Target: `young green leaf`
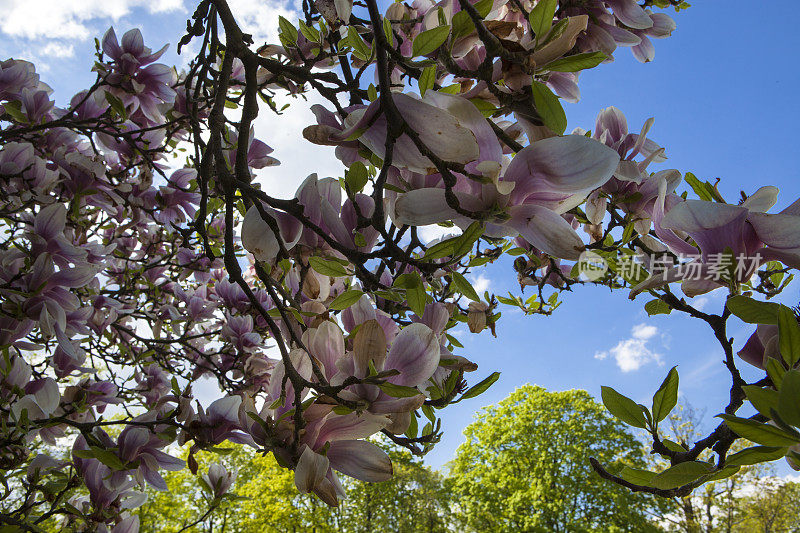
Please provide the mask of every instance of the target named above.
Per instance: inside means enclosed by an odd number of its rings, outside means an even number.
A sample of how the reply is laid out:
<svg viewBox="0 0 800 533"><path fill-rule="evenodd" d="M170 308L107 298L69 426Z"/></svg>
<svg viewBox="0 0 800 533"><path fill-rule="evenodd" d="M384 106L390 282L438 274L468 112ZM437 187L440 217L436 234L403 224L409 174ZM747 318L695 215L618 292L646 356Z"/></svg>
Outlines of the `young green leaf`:
<svg viewBox="0 0 800 533"><path fill-rule="evenodd" d="M313 256L309 258L309 264L315 271L321 274L332 277L343 277L348 275L347 271L341 263L334 261Z"/></svg>
<svg viewBox="0 0 800 533"><path fill-rule="evenodd" d="M338 296L329 304L329 308L333 310L342 310L347 308L356 303L364 294L361 290L351 289L342 293Z"/></svg>
<svg viewBox="0 0 800 533"><path fill-rule="evenodd" d="M540 0L533 8L530 13L528 18L531 28L534 33L537 40L544 36L549 30L552 25L557 6L557 0Z"/></svg>
<svg viewBox="0 0 800 533"><path fill-rule="evenodd" d="M429 66L424 68L419 78L419 82L420 95L423 96L427 90L433 89L436 79L436 66Z"/></svg>
<svg viewBox="0 0 800 533"><path fill-rule="evenodd" d="M777 391L763 388L758 386L753 385L751 386L744 386L742 388L747 398L756 410L769 418L772 410L777 410L779 401L779 395Z"/></svg>
<svg viewBox="0 0 800 533"><path fill-rule="evenodd" d="M779 342L780 351L783 358L791 369L800 359L800 327L797 322L797 319L794 313L789 307L781 305L778 312Z"/></svg>
<svg viewBox="0 0 800 533"><path fill-rule="evenodd" d="M769 302L763 302L744 296L737 295L729 298L726 304L728 309L736 316L743 321L752 324L778 324L778 312L780 308L780 304Z"/></svg>
<svg viewBox="0 0 800 533"><path fill-rule="evenodd" d="M388 395L395 398L400 398L413 397L421 394L420 391L413 387L397 385L389 382L385 382L377 386Z"/></svg>
<svg viewBox="0 0 800 533"><path fill-rule="evenodd" d="M644 413L644 408L629 398L619 393L611 387L603 386L601 389L601 395L603 403L610 413L623 422L634 427L646 428L647 424L647 420Z"/></svg>
<svg viewBox="0 0 800 533"><path fill-rule="evenodd" d="M724 414L718 416L724 420L730 429L740 436L758 444L766 446L787 447L798 443L800 439L789 434L780 428L767 424L760 423L752 420Z"/></svg>
<svg viewBox="0 0 800 533"><path fill-rule="evenodd" d="M778 404L776 409L781 419L795 427L800 427L800 371L792 370L784 374L782 382L778 396Z"/></svg>
<svg viewBox="0 0 800 533"><path fill-rule="evenodd" d="M725 463L727 465L746 466L760 463L773 461L779 459L785 455L787 448L783 447L754 446L749 448L744 449L727 457Z"/></svg>
<svg viewBox="0 0 800 533"><path fill-rule="evenodd" d="M547 86L540 82L534 81L531 86L532 95L536 109L544 124L555 133L560 135L566 130L567 124L567 119L564 111L559 99Z"/></svg>
<svg viewBox="0 0 800 533"><path fill-rule="evenodd" d="M467 399L475 397L485 392L493 384L498 380L500 376L500 372L495 372L483 380L466 391L461 397L461 399Z"/></svg>
<svg viewBox="0 0 800 533"><path fill-rule="evenodd" d="M450 275L453 287L457 292L462 294L471 300L476 301L480 301L480 298L475 290L467 279L461 274L457 272L452 272Z"/></svg>
<svg viewBox="0 0 800 533"><path fill-rule="evenodd" d="M653 397L652 415L656 423L665 419L676 405L678 392L679 377L675 366L670 371Z"/></svg>
<svg viewBox="0 0 800 533"><path fill-rule="evenodd" d="M713 470L713 466L708 463L700 461L686 461L688 462L679 463L658 474L651 479L650 485L659 489L671 489L683 486L692 482L709 473Z"/></svg>
<svg viewBox="0 0 800 533"><path fill-rule="evenodd" d="M421 32L414 40L412 46L412 57L430 54L440 47L447 39L450 32L450 26L441 26Z"/></svg>
<svg viewBox="0 0 800 533"><path fill-rule="evenodd" d="M605 60L607 56L601 52L588 52L565 57L556 60L543 66L542 69L545 70L563 72L575 72L593 68Z"/></svg>

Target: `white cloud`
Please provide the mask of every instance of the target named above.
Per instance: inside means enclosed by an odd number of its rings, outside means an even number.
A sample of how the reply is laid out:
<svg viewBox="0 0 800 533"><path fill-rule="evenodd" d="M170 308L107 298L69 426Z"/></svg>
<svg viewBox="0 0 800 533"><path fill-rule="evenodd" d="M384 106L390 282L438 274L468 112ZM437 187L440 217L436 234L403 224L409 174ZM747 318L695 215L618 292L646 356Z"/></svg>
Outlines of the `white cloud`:
<svg viewBox="0 0 800 533"><path fill-rule="evenodd" d="M100 19L110 19L115 21L131 13L132 8L146 7L150 13L159 13L185 9L182 0L35 0L5 0L3 8L4 16L0 22L0 31L10 36L31 39L88 39L102 29L91 27L91 22Z"/></svg>
<svg viewBox="0 0 800 533"><path fill-rule="evenodd" d="M278 17L283 16L291 21L298 18L299 13L294 3L290 0L277 0L265 2L258 2L251 0L229 0L229 5L243 31L252 35L257 46L266 42L278 43Z"/></svg>
<svg viewBox="0 0 800 533"><path fill-rule="evenodd" d="M74 54L74 46L70 44L64 44L57 42L51 42L41 48L40 53L41 55L45 56L61 58L72 57Z"/></svg>
<svg viewBox="0 0 800 533"><path fill-rule="evenodd" d="M418 227L418 236L423 243L427 244L435 240L461 234L462 232L460 228L454 226L452 227L446 227L434 224L436 225L427 225Z"/></svg>
<svg viewBox="0 0 800 533"><path fill-rule="evenodd" d="M491 285L491 280L482 273L481 273L476 276L470 276L470 280L476 292L481 295L486 291L490 289Z"/></svg>
<svg viewBox="0 0 800 533"><path fill-rule="evenodd" d="M596 359L603 360L610 356L614 358L618 367L624 372L636 371L644 365L651 362L655 362L660 365L662 364L661 355L648 347L648 342L652 340L659 332L656 326L646 324L642 323L634 326L631 331L631 337L620 341L618 344L607 351L598 352L594 355Z"/></svg>
<svg viewBox="0 0 800 533"><path fill-rule="evenodd" d="M278 109L285 103L292 104L281 115L277 115L266 106L262 105L258 116L254 123L255 137L275 149L271 155L280 161L281 165L257 170L257 179L265 193L278 198L293 198L297 188L308 175L316 172L320 178L343 176L344 168L341 162L335 158L335 147L319 146L306 141L302 136L302 132L305 127L316 123L316 119L310 109L313 104L325 104L326 100L316 95L309 95L308 100L289 98L278 102Z"/></svg>

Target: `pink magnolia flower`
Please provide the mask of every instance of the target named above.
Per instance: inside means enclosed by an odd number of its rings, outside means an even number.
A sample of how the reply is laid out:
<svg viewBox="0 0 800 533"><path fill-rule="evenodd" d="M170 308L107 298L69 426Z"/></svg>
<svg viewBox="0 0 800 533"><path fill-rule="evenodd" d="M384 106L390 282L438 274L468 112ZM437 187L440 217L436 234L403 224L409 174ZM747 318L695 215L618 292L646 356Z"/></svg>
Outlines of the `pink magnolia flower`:
<svg viewBox="0 0 800 533"><path fill-rule="evenodd" d="M494 237L520 235L535 247L555 257L577 259L584 248L583 242L572 227L561 215L584 201L591 191L603 185L611 176L620 158L615 152L597 141L578 135L542 139L520 151L511 162L501 178L496 170L494 184L468 183L455 192L461 207L474 212L494 212L488 219L485 234ZM461 215L448 205L444 187L438 186L411 190L398 197L394 209L394 219L397 224L424 225L452 220L461 227L466 227L472 220Z"/></svg>
<svg viewBox="0 0 800 533"><path fill-rule="evenodd" d="M764 213L777 202L777 187L763 187L738 206L708 201L690 200L676 203L663 216L658 225L665 230L658 236L676 253L699 253L699 271L701 275L714 267L713 262L726 252L731 252L735 261L741 259L744 267L735 272L737 281L742 282L748 280L761 263L772 260L780 261L794 268L800 267L800 199L776 215ZM693 275L693 270L684 265L674 267L641 283L631 291L631 298L640 292L683 279L683 291L689 296L702 294L726 284L725 280L685 279ZM696 243L696 248L682 239L683 234L689 237Z"/></svg>

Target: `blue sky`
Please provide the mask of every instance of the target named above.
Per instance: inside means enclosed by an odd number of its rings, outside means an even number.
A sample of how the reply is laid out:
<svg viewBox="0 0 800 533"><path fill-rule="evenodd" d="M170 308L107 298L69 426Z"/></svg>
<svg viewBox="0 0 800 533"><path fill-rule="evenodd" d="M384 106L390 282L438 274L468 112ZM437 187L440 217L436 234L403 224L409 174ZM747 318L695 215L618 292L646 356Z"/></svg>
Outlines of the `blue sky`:
<svg viewBox="0 0 800 533"><path fill-rule="evenodd" d="M675 17L678 28L670 39L656 41L656 61L642 66L626 49L618 49L615 62L582 74L580 84L583 97L579 104L565 104L571 127L592 128L598 110L614 104L626 114L630 128L637 131L648 117L656 117L650 137L666 148L668 162L650 170L670 168L693 172L702 179L721 178L720 191L733 202L741 189L750 193L763 184L777 185L781 190L777 210L800 198L800 167L793 129L800 121L800 108L794 98L800 79L794 53L800 46L800 38L795 27L795 3L784 1L757 2L740 0L725 2L700 2ZM437 468L451 459L465 427L479 408L502 399L520 384L533 383L555 390L582 388L599 397L600 385L609 385L645 404L670 367L677 364L681 377L681 392L695 407L706 410L705 421L708 427L726 402L730 380L721 363L722 353L704 324L677 315L649 317L642 310L646 295L630 303L626 293L586 287L564 295L564 303L552 317L526 317L505 309L496 340L489 335L462 334L466 355L480 365L475 381L497 369L504 373L488 393L445 410L445 437L426 460ZM141 27L147 44L156 49L166 42L173 44L164 61L180 65L187 60L176 56L175 47L193 7L188 0L43 0L29 1L11 0L0 28L0 56L30 59L39 65L43 80L54 88L56 100L63 105L73 93L90 83L94 35L99 37L113 23L119 35L131 27ZM281 117L259 116L256 134L274 148L283 165L260 175L268 192L289 196L309 172L336 176L341 168L328 149L310 146L299 138L302 127L313 122L306 102ZM292 15L292 3L235 0L250 31L263 39L274 38L276 14ZM498 293L520 290L507 261L476 274L481 284ZM725 298L721 290L702 297L705 309L719 311ZM750 333L750 327L732 322L730 332L740 345ZM790 288L781 299L795 306L798 300L798 288ZM747 378L756 378L757 372L746 371Z"/></svg>

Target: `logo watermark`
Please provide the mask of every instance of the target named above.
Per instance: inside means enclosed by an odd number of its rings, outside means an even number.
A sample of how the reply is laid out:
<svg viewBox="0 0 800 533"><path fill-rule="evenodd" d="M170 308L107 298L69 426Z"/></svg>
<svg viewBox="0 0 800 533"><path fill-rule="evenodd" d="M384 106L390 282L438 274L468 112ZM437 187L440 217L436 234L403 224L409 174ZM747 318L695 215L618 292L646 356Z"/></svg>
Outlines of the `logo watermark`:
<svg viewBox="0 0 800 533"><path fill-rule="evenodd" d="M586 250L580 254L577 264L579 274L582 279L589 281L595 281L603 277L608 270L608 264L606 260L596 253L590 250Z"/></svg>

